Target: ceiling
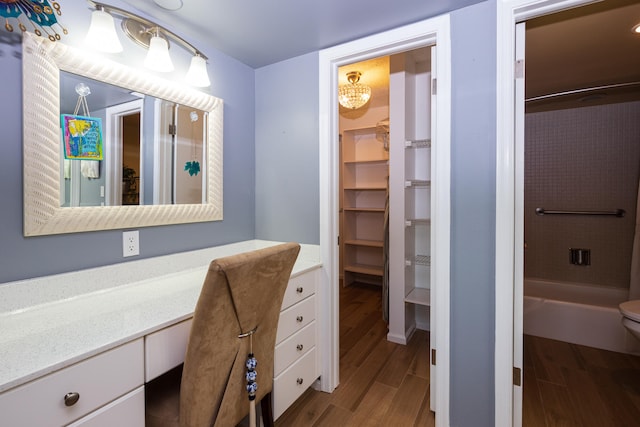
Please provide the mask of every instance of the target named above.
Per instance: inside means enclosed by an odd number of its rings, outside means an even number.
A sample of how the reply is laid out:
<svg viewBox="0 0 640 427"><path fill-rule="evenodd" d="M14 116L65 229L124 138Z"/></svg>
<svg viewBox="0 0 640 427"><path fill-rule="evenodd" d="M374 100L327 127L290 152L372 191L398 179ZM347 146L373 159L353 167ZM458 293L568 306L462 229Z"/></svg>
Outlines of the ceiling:
<svg viewBox="0 0 640 427"><path fill-rule="evenodd" d="M256 2L249 5L246 0L123 0L156 20L171 24L171 29L191 41L206 40L218 50L254 68L260 67L427 18L475 3L480 0L364 0L328 0L309 2L278 0L277 7L268 2ZM605 0L594 4L527 21L526 50L526 85L527 111L538 111L640 99L640 85L580 93L570 96L554 96L559 93L612 84L640 82L640 35L632 33L631 28L640 22L640 0ZM386 84L378 69L386 66L384 60L372 60L363 71L361 82L376 87ZM183 4L179 10L172 12L159 5ZM341 69L340 82L347 80Z"/></svg>
<svg viewBox="0 0 640 427"><path fill-rule="evenodd" d="M607 0L602 2L530 20L526 24L526 64L525 68L527 111L531 112L562 108L573 108L598 104L640 100L640 34L632 33L632 28L640 22L640 0ZM583 89L622 84L619 88L605 88L597 90L583 90ZM578 91L574 94L557 96L569 91Z"/></svg>
<svg viewBox="0 0 640 427"><path fill-rule="evenodd" d="M197 41L205 40L215 48L252 67L257 68L301 55L442 14L483 0L323 0L315 1L282 0L272 1L230 0L156 0L159 4L184 3L178 11L171 11L158 6L154 0L123 0L127 3L157 20L171 25L171 29L197 46Z"/></svg>
<svg viewBox="0 0 640 427"><path fill-rule="evenodd" d="M630 30L640 22L640 0L607 0L598 3L530 20L526 24L526 86L527 112L534 112L640 100L640 34L635 34ZM355 70L362 71L361 83L372 86L371 108L388 102L388 58L384 57L340 67L339 84L346 84L346 72Z"/></svg>

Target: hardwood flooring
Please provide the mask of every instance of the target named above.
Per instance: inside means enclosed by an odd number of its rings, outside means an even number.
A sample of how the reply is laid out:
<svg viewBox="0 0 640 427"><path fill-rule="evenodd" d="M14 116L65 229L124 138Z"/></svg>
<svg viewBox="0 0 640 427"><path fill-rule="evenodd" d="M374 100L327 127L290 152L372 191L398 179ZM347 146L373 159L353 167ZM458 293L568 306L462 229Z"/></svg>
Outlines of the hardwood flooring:
<svg viewBox="0 0 640 427"><path fill-rule="evenodd" d="M426 427L435 426L435 414L429 410L429 332L418 331L406 347L386 341L387 328L380 311L381 291L376 287L353 285L341 290L340 309L340 386L331 394L309 390L276 421L275 427L363 426ZM640 427L640 357L632 356L543 338L524 335L524 352L523 427Z"/></svg>
<svg viewBox="0 0 640 427"><path fill-rule="evenodd" d="M340 426L435 426L434 413L429 410L429 334L424 331L417 331L406 346L392 343L386 340L387 327L381 315L381 292L379 287L355 284L341 289L340 302L340 386L331 394L310 389L276 421L275 427Z"/></svg>
<svg viewBox="0 0 640 427"><path fill-rule="evenodd" d="M587 427L640 427L640 357L532 336L524 335L524 346L523 427L547 427L564 426Z"/></svg>

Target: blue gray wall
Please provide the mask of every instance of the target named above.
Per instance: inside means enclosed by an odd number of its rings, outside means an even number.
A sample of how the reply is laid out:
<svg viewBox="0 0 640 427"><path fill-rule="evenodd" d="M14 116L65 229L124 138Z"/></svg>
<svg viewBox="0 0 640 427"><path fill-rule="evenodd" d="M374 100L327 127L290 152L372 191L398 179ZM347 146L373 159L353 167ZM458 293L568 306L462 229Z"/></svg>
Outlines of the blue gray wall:
<svg viewBox="0 0 640 427"><path fill-rule="evenodd" d="M452 50L452 136L451 301L451 426L494 427L495 231L496 123L496 29L495 4L493 0L451 12ZM317 76L317 57L306 55L256 70L256 235L265 238L286 235L295 237L304 228L311 226L316 234L318 219L310 220L301 213L316 216L318 195L317 168L317 113L314 106L318 104L317 85L311 84ZM297 198L304 198L308 209Z"/></svg>
<svg viewBox="0 0 640 427"><path fill-rule="evenodd" d="M318 53L313 53L301 56L256 70L256 184L256 237L260 239L294 241L302 243L319 244L319 196L318 135L319 131L318 116Z"/></svg>
<svg viewBox="0 0 640 427"><path fill-rule="evenodd" d="M211 93L225 99L224 160L224 222L140 228L141 256L146 257L257 237L318 243L318 191L317 54L307 55L255 70L198 43L210 59L213 84ZM495 181L496 25L494 0L452 12L452 150L451 335L451 426L489 427L494 425L494 384L493 351L494 347ZM61 272L123 261L121 254L121 230L28 238L22 236L21 72L20 45L0 44L0 67L3 77L0 125L3 130L0 147L0 272L0 282ZM63 22L72 30L88 25L67 20ZM79 4L74 0L64 4Z"/></svg>
<svg viewBox="0 0 640 427"><path fill-rule="evenodd" d="M494 427L495 263L496 90L496 30L495 1L490 1L452 12L452 78L451 253L451 426Z"/></svg>
<svg viewBox="0 0 640 427"><path fill-rule="evenodd" d="M22 108L21 41L19 35L6 33L3 29L0 33L0 68L2 77L0 115L0 126L2 133L0 140L0 194L2 198L0 205L0 283L126 261L122 256L122 230L24 238L22 234ZM253 69L209 47L206 41L193 41L209 58L209 71L212 82L210 93L224 100L224 221L218 222L140 228L140 258L190 250L242 240L253 239L255 235L255 187L254 166L255 86ZM66 44L80 45L88 27L90 16L89 6L84 0L69 0L63 4L61 21L69 29L69 35L62 38ZM134 66L140 66L144 55L123 53L112 56L116 60ZM188 58L176 58L176 76L186 71ZM121 38L127 52L135 52L136 47L127 39ZM112 0L114 6L130 8Z"/></svg>

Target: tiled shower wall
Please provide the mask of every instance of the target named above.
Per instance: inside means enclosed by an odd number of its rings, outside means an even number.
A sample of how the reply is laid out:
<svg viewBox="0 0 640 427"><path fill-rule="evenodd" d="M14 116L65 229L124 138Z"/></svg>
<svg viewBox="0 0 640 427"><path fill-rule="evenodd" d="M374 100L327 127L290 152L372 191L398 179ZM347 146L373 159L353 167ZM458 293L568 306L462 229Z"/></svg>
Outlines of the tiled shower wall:
<svg viewBox="0 0 640 427"><path fill-rule="evenodd" d="M634 102L537 113L526 114L525 149L525 277L556 281L628 288L632 245L635 228L636 203L640 170L640 102ZM549 210L568 210L593 211L624 209L626 213L623 219L611 216L535 215L537 206ZM591 249L591 266L578 266L570 264L569 248Z"/></svg>

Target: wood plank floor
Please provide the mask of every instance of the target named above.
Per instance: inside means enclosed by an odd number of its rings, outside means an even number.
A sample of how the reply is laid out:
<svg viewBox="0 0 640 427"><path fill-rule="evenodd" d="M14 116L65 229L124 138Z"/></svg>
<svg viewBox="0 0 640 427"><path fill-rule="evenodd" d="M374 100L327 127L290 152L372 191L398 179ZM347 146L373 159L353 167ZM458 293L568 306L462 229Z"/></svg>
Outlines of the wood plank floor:
<svg viewBox="0 0 640 427"><path fill-rule="evenodd" d="M429 332L418 331L406 347L386 341L387 328L380 311L380 288L354 285L341 290L340 311L340 386L331 394L309 390L276 421L276 427L339 426L422 426L427 427L435 425L434 413L429 410ZM640 357L633 356L537 337L524 335L524 348L523 427L549 427L564 426L587 427L640 427Z"/></svg>
<svg viewBox="0 0 640 427"><path fill-rule="evenodd" d="M381 316L381 292L379 287L355 284L341 289L340 302L340 385L333 393L329 394L310 389L275 422L276 427L331 426L435 426L434 414L429 409L429 334L419 330L406 347L386 341L387 327Z"/></svg>
<svg viewBox="0 0 640 427"><path fill-rule="evenodd" d="M588 427L640 427L640 357L537 337L524 335L524 360L523 427L546 427L565 426Z"/></svg>

